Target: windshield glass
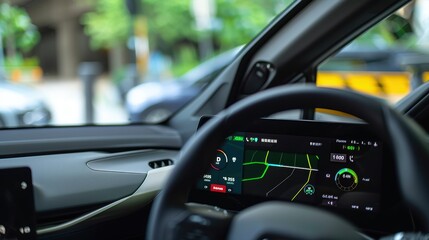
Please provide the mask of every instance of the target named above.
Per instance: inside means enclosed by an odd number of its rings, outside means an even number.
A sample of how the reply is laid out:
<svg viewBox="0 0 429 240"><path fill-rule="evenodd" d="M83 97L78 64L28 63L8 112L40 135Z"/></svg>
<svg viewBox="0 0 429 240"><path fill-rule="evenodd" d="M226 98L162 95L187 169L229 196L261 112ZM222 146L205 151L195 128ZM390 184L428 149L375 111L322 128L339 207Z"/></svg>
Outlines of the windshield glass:
<svg viewBox="0 0 429 240"><path fill-rule="evenodd" d="M172 0L166 1L144 0L37 0L9 0L0 3L0 54L0 128L28 127L49 125L58 126L96 124L126 124L130 122L156 123L164 120L197 95L235 55L242 45L250 41L280 12L293 1L273 0L260 1L236 0Z"/></svg>

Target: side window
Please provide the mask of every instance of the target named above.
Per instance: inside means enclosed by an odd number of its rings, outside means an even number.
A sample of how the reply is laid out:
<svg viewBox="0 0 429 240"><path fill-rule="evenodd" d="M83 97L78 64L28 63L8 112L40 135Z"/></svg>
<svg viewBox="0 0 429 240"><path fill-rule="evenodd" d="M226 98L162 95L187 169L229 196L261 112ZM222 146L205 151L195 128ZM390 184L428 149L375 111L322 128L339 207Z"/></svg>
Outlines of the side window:
<svg viewBox="0 0 429 240"><path fill-rule="evenodd" d="M429 52L427 47L429 39L417 31L415 25L419 21L417 14L409 14L417 12L417 5L410 5L385 19L360 36L336 54L332 56L319 66L317 76L317 86L341 88L349 89L387 99L389 102L394 103L425 82L429 81ZM429 26L426 25L425 31L429 31Z"/></svg>

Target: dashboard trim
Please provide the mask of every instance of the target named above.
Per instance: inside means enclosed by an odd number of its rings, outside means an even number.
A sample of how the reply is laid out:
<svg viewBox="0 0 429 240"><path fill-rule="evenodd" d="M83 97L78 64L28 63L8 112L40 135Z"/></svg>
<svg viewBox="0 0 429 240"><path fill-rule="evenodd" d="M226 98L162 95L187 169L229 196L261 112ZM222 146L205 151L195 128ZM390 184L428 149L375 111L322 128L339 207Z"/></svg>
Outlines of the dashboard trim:
<svg viewBox="0 0 429 240"><path fill-rule="evenodd" d="M71 228L81 224L87 223L98 218L104 218L116 215L120 212L123 214L130 212L137 208L148 204L160 190L168 177L174 166L168 166L161 168L155 169L148 171L146 179L132 195L125 197L103 207L77 218L58 225L40 228L36 231L38 235L53 233Z"/></svg>

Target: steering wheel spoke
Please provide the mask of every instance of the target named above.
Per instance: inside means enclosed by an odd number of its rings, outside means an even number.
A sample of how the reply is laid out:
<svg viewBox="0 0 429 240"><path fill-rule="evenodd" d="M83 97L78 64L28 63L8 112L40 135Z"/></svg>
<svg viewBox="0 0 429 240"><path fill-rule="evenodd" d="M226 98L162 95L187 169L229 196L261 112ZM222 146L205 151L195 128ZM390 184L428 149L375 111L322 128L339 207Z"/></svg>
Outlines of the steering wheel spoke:
<svg viewBox="0 0 429 240"><path fill-rule="evenodd" d="M303 205L272 201L259 204L249 208L237 214L232 223L229 232L228 239L232 240L245 239L336 239L345 239L345 235L349 239L364 239L353 226L343 219L325 211Z"/></svg>
<svg viewBox="0 0 429 240"><path fill-rule="evenodd" d="M170 239L202 239L206 240L225 239L233 216L232 212L213 206L194 203L187 203L180 213L173 218L169 218L169 223L168 225L171 230L171 235L166 238Z"/></svg>

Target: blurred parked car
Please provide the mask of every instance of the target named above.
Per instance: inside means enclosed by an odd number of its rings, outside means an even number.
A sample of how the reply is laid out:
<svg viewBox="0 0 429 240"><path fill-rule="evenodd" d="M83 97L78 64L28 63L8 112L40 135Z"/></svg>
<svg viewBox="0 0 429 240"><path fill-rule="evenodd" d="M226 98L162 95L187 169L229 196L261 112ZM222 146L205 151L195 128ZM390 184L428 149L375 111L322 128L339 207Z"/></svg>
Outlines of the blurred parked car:
<svg viewBox="0 0 429 240"><path fill-rule="evenodd" d="M425 71L429 69L429 56L419 52L402 51L397 49L384 49L364 48L360 46L350 45L320 66L317 77L318 86L352 89L369 94L390 99L394 102L424 82L429 80ZM139 85L130 90L126 97L126 106L131 122L157 123L163 121L197 95L202 89L209 82L226 66L231 62L241 46L219 55L212 59L203 63L178 79L165 82L147 82Z"/></svg>
<svg viewBox="0 0 429 240"><path fill-rule="evenodd" d="M157 81L147 82L141 84L131 89L126 96L126 108L128 112L130 122L158 123L164 120L196 96L204 87L207 83L211 82L224 67L232 61L235 56L243 46L240 46L225 52L215 57L204 62L177 79L161 82Z"/></svg>
<svg viewBox="0 0 429 240"><path fill-rule="evenodd" d="M31 89L21 85L16 85L6 82L0 82L0 128L5 127L11 128L16 127L27 127L48 125L51 120L51 112L41 98L36 92Z"/></svg>

